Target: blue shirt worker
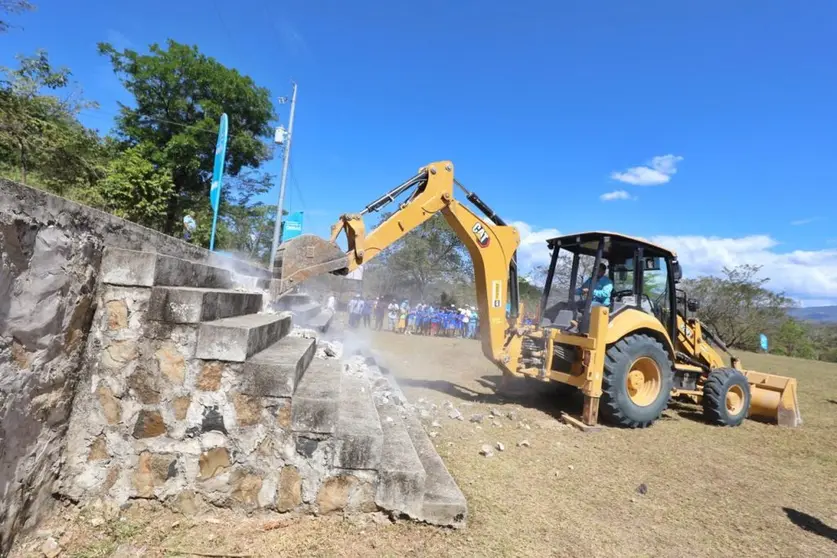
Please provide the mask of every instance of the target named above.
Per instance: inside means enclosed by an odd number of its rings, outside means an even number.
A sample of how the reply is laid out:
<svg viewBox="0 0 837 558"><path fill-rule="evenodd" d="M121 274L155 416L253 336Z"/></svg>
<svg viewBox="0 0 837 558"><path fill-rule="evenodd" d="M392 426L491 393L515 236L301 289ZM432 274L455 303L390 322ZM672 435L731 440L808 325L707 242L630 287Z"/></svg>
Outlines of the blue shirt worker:
<svg viewBox="0 0 837 558"><path fill-rule="evenodd" d="M611 295L613 288L613 283L607 275L607 265L604 263L600 263L598 271L596 284L593 290L593 305L610 306ZM590 287L591 279L587 279L577 291L576 294L580 295L585 298Z"/></svg>

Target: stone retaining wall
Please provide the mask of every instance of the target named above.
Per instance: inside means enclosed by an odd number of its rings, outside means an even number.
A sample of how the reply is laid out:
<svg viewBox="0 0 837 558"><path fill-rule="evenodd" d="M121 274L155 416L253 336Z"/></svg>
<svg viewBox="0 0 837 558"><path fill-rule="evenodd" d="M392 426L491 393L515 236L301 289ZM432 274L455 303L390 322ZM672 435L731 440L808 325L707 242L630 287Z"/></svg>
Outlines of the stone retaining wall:
<svg viewBox="0 0 837 558"><path fill-rule="evenodd" d="M217 255L100 212L39 191L0 180L0 506L0 556L10 548L14 535L35 524L56 495L83 504L101 501L117 507L133 499L156 499L187 513L208 505L305 513L386 511L439 525L462 526L467 518L467 503L418 422L406 413L394 384L361 356L341 362L335 349L312 338L326 331L333 316L303 295L269 302L271 278L266 269ZM290 336L291 315L319 331Z"/></svg>
<svg viewBox="0 0 837 558"><path fill-rule="evenodd" d="M84 367L84 356L91 319L97 310L97 279L104 245L158 252L197 261L206 261L256 277L268 277L267 271L244 262L221 256L107 214L0 178L0 366L0 556L9 549L14 534L26 526L34 524L51 500L53 485L62 461L64 437L77 381ZM99 312L110 310L105 334L120 334L118 328L134 308L142 307L145 301L103 293L104 297L114 296ZM130 356L130 347L126 342L123 352L114 351L114 359Z"/></svg>

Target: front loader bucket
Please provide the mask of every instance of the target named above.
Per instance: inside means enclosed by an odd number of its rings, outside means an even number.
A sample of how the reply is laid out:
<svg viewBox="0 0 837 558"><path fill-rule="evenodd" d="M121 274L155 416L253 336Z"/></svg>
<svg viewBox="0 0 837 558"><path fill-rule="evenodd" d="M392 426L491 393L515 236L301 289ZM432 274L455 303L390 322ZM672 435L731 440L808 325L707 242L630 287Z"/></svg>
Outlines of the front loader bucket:
<svg viewBox="0 0 837 558"><path fill-rule="evenodd" d="M281 296L309 278L328 273L338 273L347 271L348 257L337 245L315 235L309 234L304 234L281 244L277 250L276 257L273 263L273 276L278 282L278 288L274 288L273 296Z"/></svg>
<svg viewBox="0 0 837 558"><path fill-rule="evenodd" d="M751 390L751 405L749 413L750 417L765 419L776 422L780 426L796 427L803 423L799 409L797 394L797 380L793 378L746 370L742 373L747 377Z"/></svg>

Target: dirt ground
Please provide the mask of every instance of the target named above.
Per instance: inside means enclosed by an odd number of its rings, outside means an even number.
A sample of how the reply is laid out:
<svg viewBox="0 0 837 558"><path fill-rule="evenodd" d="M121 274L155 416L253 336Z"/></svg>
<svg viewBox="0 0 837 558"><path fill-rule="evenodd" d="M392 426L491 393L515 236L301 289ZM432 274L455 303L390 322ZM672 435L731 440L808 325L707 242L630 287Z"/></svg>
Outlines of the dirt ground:
<svg viewBox="0 0 837 558"><path fill-rule="evenodd" d="M557 422L561 410L580 412L580 402L531 393L502 398L495 391L499 373L482 355L477 341L397 335L384 332L369 337L411 401L439 409L425 419L442 423L433 441L469 502L468 528L457 531L371 517L283 518L277 515L248 516L231 512L213 512L187 517L157 506L137 505L103 520L101 511L64 507L38 532L19 542L13 556L39 556L44 538L51 535L62 542L65 557L92 558L102 556L186 556L191 551L259 556L748 556L837 556L837 365L742 353L744 366L798 377L804 426L794 430L749 421L734 430L704 425L697 407L674 406L653 427L643 430L606 429L587 435ZM480 446L500 442L506 448L490 457L480 455ZM447 400L463 413L464 421L449 419L443 405ZM469 421L473 413L487 416L481 424ZM487 417L493 408L503 417L493 420Z"/></svg>

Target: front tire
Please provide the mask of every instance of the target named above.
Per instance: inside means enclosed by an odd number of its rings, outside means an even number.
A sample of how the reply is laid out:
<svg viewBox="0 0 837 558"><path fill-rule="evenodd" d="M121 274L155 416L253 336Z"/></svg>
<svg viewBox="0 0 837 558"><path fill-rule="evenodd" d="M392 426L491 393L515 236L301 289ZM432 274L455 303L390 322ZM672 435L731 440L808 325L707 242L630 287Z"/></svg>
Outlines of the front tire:
<svg viewBox="0 0 837 558"><path fill-rule="evenodd" d="M746 377L738 370L727 368L714 370L710 373L703 387L703 400L704 416L709 423L721 426L739 426L745 419L749 411L751 400L750 387Z"/></svg>
<svg viewBox="0 0 837 558"><path fill-rule="evenodd" d="M673 368L668 353L661 343L648 335L634 334L620 340L608 348L605 359L601 414L609 421L620 426L634 428L643 428L649 426L659 418L668 405L673 382Z"/></svg>

